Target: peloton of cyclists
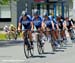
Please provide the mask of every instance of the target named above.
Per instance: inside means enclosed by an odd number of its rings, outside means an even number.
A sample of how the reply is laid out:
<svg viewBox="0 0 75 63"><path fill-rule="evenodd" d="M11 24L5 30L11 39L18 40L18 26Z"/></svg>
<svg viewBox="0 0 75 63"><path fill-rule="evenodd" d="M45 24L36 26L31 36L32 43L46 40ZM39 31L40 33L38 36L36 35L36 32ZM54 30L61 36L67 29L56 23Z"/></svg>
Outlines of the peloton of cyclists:
<svg viewBox="0 0 75 63"><path fill-rule="evenodd" d="M26 29L29 34L29 37L32 49L33 47L33 42L32 37L33 39L32 35L32 31L34 31L34 27L36 27L37 31L41 34L41 37L45 35L42 34L45 34L48 39L49 42L51 40L51 36L54 40L54 41L52 45L54 47L59 46L57 45L61 45L58 43L59 35L59 31L60 29L60 34L62 39L64 40L66 38L65 35L65 30L67 27L69 31L70 27L74 26L73 25L73 24L71 21L70 23L67 17L65 21L64 18L59 16L60 17L56 17L56 18L50 15L49 16L47 12L42 16L40 16L38 11L35 11L32 17L31 16L26 13L28 12L22 12L22 16L20 16L18 26L18 30L21 31L22 31L23 37L24 40L24 32ZM67 23L68 21L69 25Z"/></svg>

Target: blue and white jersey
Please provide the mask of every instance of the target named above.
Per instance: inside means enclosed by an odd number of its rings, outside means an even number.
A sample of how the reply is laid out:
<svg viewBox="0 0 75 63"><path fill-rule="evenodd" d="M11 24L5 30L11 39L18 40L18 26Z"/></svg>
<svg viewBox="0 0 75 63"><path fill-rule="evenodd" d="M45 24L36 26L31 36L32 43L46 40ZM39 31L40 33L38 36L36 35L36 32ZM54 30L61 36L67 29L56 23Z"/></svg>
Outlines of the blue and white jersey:
<svg viewBox="0 0 75 63"><path fill-rule="evenodd" d="M31 16L29 15L27 15L27 20L25 21L32 21ZM23 17L24 16L20 16L19 18L19 22L22 23L23 20L24 22Z"/></svg>
<svg viewBox="0 0 75 63"><path fill-rule="evenodd" d="M42 23L43 18L39 16L38 16L37 20L34 16L32 19L32 20L34 24L34 26L40 27Z"/></svg>
<svg viewBox="0 0 75 63"><path fill-rule="evenodd" d="M51 16L52 15L48 16L51 22L52 20L53 22L53 17Z"/></svg>
<svg viewBox="0 0 75 63"><path fill-rule="evenodd" d="M25 21L22 16L19 18L19 21L24 29L30 29L31 27L31 23L30 25L31 21L32 21L30 16L27 16L27 19Z"/></svg>
<svg viewBox="0 0 75 63"><path fill-rule="evenodd" d="M43 20L46 25L47 26L51 26L52 24L50 19L49 16L47 20L44 18Z"/></svg>
<svg viewBox="0 0 75 63"><path fill-rule="evenodd" d="M21 24L22 22L22 25L29 26L31 21L32 20L27 19L26 20L22 20Z"/></svg>
<svg viewBox="0 0 75 63"><path fill-rule="evenodd" d="M58 24L56 19L54 18L53 17L53 22L54 24Z"/></svg>

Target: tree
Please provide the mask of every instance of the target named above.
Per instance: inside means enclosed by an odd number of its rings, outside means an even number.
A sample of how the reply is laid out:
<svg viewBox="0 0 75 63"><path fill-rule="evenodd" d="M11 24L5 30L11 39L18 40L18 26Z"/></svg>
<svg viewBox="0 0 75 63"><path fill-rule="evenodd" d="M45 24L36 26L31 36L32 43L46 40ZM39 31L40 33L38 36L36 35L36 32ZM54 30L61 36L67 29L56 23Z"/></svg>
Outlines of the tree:
<svg viewBox="0 0 75 63"><path fill-rule="evenodd" d="M11 0L0 0L0 5L8 5L9 4ZM18 0L13 0L16 1Z"/></svg>

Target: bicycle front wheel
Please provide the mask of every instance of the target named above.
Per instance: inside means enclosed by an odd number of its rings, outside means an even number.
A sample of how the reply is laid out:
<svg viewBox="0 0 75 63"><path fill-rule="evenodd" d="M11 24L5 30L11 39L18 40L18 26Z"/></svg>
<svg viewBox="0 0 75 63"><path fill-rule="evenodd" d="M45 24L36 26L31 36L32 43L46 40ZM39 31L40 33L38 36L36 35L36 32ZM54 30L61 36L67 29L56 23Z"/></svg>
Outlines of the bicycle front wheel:
<svg viewBox="0 0 75 63"><path fill-rule="evenodd" d="M29 51L28 47L24 42L24 53L27 59L28 57L29 59Z"/></svg>

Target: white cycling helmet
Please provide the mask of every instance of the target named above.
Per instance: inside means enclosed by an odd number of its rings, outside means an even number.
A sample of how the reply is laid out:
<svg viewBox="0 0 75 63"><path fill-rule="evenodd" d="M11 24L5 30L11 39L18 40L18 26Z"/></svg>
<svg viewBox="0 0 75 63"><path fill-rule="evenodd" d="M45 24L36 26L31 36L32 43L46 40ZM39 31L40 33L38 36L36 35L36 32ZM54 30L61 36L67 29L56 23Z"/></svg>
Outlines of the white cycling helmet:
<svg viewBox="0 0 75 63"><path fill-rule="evenodd" d="M26 11L22 11L22 16L28 15L27 14L27 12Z"/></svg>

